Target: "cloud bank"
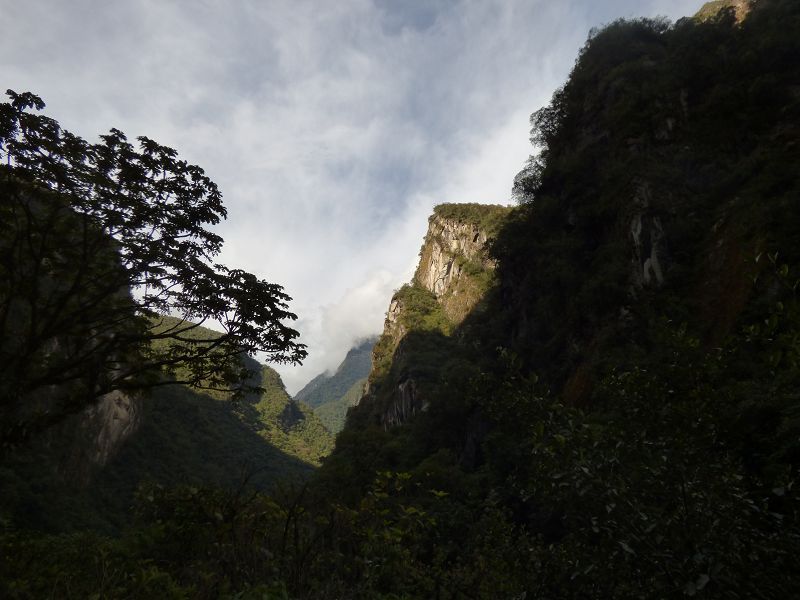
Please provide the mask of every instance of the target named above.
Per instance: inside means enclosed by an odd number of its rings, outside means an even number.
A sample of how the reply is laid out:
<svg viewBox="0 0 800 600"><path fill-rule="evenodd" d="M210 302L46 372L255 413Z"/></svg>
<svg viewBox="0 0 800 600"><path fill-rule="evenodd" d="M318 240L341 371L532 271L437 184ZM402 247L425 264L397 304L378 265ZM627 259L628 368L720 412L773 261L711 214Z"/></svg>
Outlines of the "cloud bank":
<svg viewBox="0 0 800 600"><path fill-rule="evenodd" d="M311 353L303 368L278 368L292 393L322 370L334 368L356 340L380 330L391 293L410 277L432 207L441 202L509 203L511 182L529 154L528 118L565 80L589 29L620 17L663 15L673 19L695 12L701 0L608 0L441 0L437 1L343 0L338 2L269 0L199 1L0 0L0 70L5 88L34 91L48 103L48 113L72 131L90 140L114 126L131 136L146 135L178 150L182 157L203 167L221 188L230 217L218 230L227 242L221 260L283 285L293 298L292 309L301 318L295 323Z"/></svg>

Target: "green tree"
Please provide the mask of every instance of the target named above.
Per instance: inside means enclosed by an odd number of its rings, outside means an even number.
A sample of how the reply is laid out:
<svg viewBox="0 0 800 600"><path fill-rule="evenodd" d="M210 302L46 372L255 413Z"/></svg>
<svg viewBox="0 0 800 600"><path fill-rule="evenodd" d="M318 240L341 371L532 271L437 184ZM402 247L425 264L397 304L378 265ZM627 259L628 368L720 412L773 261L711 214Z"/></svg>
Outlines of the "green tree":
<svg viewBox="0 0 800 600"><path fill-rule="evenodd" d="M241 359L244 355L263 351L269 361L299 363L306 355L305 346L297 342L298 333L284 323L297 317L287 310L290 299L280 286L215 262L224 240L206 228L227 217L218 188L199 167L180 160L174 150L141 136L136 147L116 128L93 144L61 128L55 120L39 113L45 105L35 94L7 91L10 101L0 104L0 316L0 445L22 440L115 390L130 391L173 382L161 377L163 370L178 375L178 382L204 388L243 391L257 387ZM199 325L217 321L224 333L206 339L197 335ZM164 320L166 314L178 316L179 320Z"/></svg>

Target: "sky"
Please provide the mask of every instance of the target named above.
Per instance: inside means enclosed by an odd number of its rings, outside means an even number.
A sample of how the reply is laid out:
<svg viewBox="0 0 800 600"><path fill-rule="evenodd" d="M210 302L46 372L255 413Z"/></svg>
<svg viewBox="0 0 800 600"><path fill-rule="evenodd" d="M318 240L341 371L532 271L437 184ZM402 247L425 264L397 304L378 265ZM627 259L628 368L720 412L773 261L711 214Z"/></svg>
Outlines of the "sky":
<svg viewBox="0 0 800 600"><path fill-rule="evenodd" d="M564 83L590 30L619 18L664 16L673 21L698 11L701 0L0 0L0 86L35 93L47 103L46 114L91 142L114 126L133 138L142 134L177 150L182 158L201 166L222 191L229 218L214 230L226 240L220 261L283 286L299 319L293 323L310 354L301 367L275 365L291 394L322 371L334 369L358 340L380 332L392 293L411 278L433 206L447 202L511 203L511 184L531 152L528 118Z"/></svg>

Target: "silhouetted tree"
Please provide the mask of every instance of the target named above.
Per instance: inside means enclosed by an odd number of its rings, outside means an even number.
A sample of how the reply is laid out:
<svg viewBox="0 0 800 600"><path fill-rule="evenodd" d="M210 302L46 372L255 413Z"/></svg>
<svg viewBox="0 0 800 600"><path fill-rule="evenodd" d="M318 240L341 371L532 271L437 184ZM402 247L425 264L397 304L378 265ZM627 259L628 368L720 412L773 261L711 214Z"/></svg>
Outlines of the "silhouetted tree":
<svg viewBox="0 0 800 600"><path fill-rule="evenodd" d="M10 101L0 106L0 284L0 443L22 439L114 390L134 390L168 382L160 374L167 369L180 381L202 388L244 390L248 376L241 355L264 352L269 361L299 363L306 355L305 346L297 342L298 333L284 323L297 317L287 310L289 298L280 286L214 262L224 240L206 228L227 216L217 187L200 168L178 158L176 151L140 136L136 147L116 128L92 144L61 128L55 120L39 113L45 104L35 94L7 91ZM205 340L196 327L208 321L222 324L223 334ZM168 313L180 319L164 319Z"/></svg>

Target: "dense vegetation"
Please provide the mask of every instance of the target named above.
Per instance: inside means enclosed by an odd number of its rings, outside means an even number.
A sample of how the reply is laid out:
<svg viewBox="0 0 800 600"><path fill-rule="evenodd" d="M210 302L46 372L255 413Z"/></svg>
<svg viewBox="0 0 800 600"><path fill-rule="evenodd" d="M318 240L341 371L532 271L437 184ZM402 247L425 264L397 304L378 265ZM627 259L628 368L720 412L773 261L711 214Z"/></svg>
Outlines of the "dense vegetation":
<svg viewBox="0 0 800 600"><path fill-rule="evenodd" d="M206 229L227 216L217 187L200 168L178 158L175 151L142 136L136 148L115 128L93 145L61 128L56 121L39 113L45 104L33 94L7 91L10 101L0 104L0 219L4 225L0 232L0 452L78 412L112 391L135 391L158 383L162 369L180 371L186 384L244 393L249 379L241 357L261 351L272 360L297 363L305 357L305 347L295 341L299 334L284 323L297 317L287 310L288 297L280 286L214 262L222 247L222 238ZM222 324L223 333L198 345L188 334L208 320ZM157 314L180 314L184 320L174 327L161 327Z"/></svg>
<svg viewBox="0 0 800 600"><path fill-rule="evenodd" d="M348 410L359 402L364 394L365 387L367 383L367 378L365 377L354 382L352 386L339 398L321 405L314 409L315 413L326 428L333 434L338 434L344 427Z"/></svg>
<svg viewBox="0 0 800 600"><path fill-rule="evenodd" d="M322 373L315 377L294 396L294 400L304 403L313 408L315 413L330 432L336 434L343 428L347 410L360 400L372 363L372 350L378 338L371 337L363 340L354 347L350 349L342 362L332 374Z"/></svg>
<svg viewBox="0 0 800 600"><path fill-rule="evenodd" d="M504 224L509 208L501 205L493 205L470 203L459 204L455 203L438 204L434 210L434 215L448 220L468 223L476 225L478 229L490 237L494 237Z"/></svg>
<svg viewBox="0 0 800 600"><path fill-rule="evenodd" d="M107 463L103 459L102 437L112 435L120 417L115 414L110 422L94 423L81 413L52 429L37 442L6 454L0 464L0 518L14 526L46 531L75 531L88 528L105 532L119 532L131 524L131 509L139 485L168 485L213 486L232 491L246 484L253 489L267 491L286 481L305 479L332 448L332 438L308 407L290 399L276 371L249 358L248 371L262 373L257 383L262 392L250 392L235 401L233 391L199 390L176 384L153 387L150 394L130 399L131 430L111 446ZM221 334L199 326L190 333L198 343ZM177 319L160 316L161 327L175 327Z"/></svg>
<svg viewBox="0 0 800 600"><path fill-rule="evenodd" d="M417 301L418 322L387 367L389 387L407 377L441 381L425 398L430 408L401 427L386 429L361 419L344 430L319 479L348 478L353 484L342 501L363 502L375 483L365 472L401 472L409 475L393 515L413 507L436 519L413 545L397 542L405 554L382 553L384 584L359 578L387 595L400 589L412 596L545 597L780 597L797 595L798 507L794 487L800 461L796 393L798 381L798 190L800 99L797 93L800 9L795 2L763 1L738 25L731 11L702 22L621 21L591 35L567 84L532 119L534 141L541 149L515 183L522 202L496 236L499 287L490 292L485 305L453 332L435 331L436 305ZM432 504L429 489L448 494ZM481 571L486 588L469 578Z"/></svg>
<svg viewBox="0 0 800 600"><path fill-rule="evenodd" d="M591 35L564 87L532 118L534 140L541 150L514 183L522 202L496 234L497 281L477 310L458 325L443 319L436 299L411 285L396 296L412 309L403 313L404 338L378 366L387 395L399 381L422 380L427 408L395 427L362 416L383 407L359 406L311 484L264 495L190 487L141 489L135 527L115 539L89 534L39 538L7 526L3 538L0 592L9 597L61 596L296 598L788 598L800 596L800 526L796 485L800 463L800 276L800 182L796 167L800 162L800 5L793 0L760 0L741 24L729 10L703 21L619 21Z"/></svg>

